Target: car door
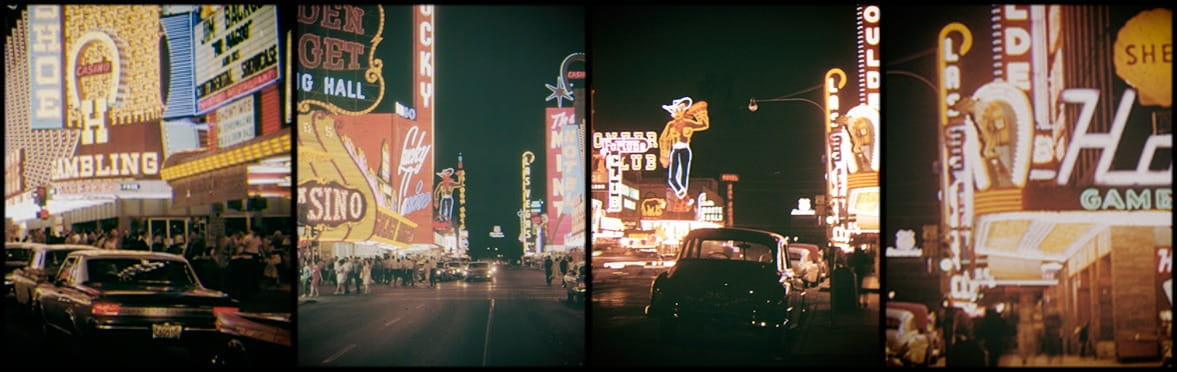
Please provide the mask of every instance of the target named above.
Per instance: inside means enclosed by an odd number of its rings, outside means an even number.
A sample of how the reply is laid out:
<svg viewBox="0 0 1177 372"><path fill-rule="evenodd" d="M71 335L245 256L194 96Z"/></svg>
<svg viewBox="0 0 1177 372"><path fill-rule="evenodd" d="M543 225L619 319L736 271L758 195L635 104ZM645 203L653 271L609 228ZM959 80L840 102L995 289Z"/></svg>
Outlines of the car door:
<svg viewBox="0 0 1177 372"><path fill-rule="evenodd" d="M13 271L13 291L17 301L19 304L26 305L32 302L31 294L32 290L35 286L35 281L36 271L33 267L38 262L38 258L43 252L34 251L30 258L28 264Z"/></svg>
<svg viewBox="0 0 1177 372"><path fill-rule="evenodd" d="M79 261L78 257L69 257L63 264L60 271L50 278L48 285L42 287L39 295L39 299L42 309L42 314L46 322L57 327L65 328L64 318L64 303L62 300L62 290L70 281L71 274L75 271Z"/></svg>

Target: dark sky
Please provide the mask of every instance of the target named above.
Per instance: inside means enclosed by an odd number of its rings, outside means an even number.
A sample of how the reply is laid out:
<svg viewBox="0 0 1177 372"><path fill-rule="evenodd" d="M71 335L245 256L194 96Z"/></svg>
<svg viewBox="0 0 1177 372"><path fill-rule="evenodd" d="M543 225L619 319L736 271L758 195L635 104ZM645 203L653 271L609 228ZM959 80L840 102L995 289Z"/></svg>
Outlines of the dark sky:
<svg viewBox="0 0 1177 372"><path fill-rule="evenodd" d="M651 130L661 132L670 116L660 107L683 95L709 102L711 128L692 137L692 177L718 177L725 173L738 173L742 180L735 187L735 224L786 232L788 211L795 207L797 197L822 192L824 183L822 111L804 102L771 102L761 104L758 112L747 111L749 98L770 98L795 93L821 84L827 70L837 66L846 72L850 80L843 89L842 100L854 104L843 107L843 111L857 104L855 7L851 5L833 6L743 7L659 7L597 8L591 12L591 59L595 131ZM821 92L815 90L797 96L821 103Z"/></svg>
<svg viewBox="0 0 1177 372"><path fill-rule="evenodd" d="M548 103L543 100L551 93L543 84L554 84L564 57L572 53L585 51L584 7L441 6L436 14L437 30L436 71L437 93L435 168L457 167L457 153L462 151L467 172L467 222L470 233L470 250L496 245L519 250L517 210L520 206L520 156L524 150L534 151L538 157L532 167L532 199L539 199L544 189L544 110ZM501 240L487 237L493 225L501 225L505 235Z"/></svg>

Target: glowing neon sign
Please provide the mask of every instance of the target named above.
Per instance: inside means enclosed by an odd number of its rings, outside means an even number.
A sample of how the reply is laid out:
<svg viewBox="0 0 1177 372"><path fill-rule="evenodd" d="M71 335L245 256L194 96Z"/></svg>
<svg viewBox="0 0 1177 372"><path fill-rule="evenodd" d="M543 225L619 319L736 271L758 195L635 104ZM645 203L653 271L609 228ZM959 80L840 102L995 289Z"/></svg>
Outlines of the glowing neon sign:
<svg viewBox="0 0 1177 372"><path fill-rule="evenodd" d="M881 38L880 33L880 10L877 4L857 7L858 18L857 23L858 36L859 94L860 102L878 111L881 110L880 99L881 76L879 55Z"/></svg>
<svg viewBox="0 0 1177 372"><path fill-rule="evenodd" d="M968 28L960 23L953 22L942 28L939 33L937 52L937 68L939 76L939 119L941 131L941 179L942 214L948 240L947 244L951 252L951 268L957 272L961 271L961 257L963 249L968 246L970 240L973 215L972 210L972 186L971 174L964 157L966 145L970 136L965 126L965 116L953 107L961 99L962 79L962 72L960 68L961 57L967 54L972 45L972 35ZM959 48L955 38L951 37L954 33L959 39ZM969 289L964 286L953 286L957 289Z"/></svg>
<svg viewBox="0 0 1177 372"><path fill-rule="evenodd" d="M671 120L667 122L659 140L661 151L660 163L668 170L667 181L670 189L679 200L686 199L692 153L690 147L690 139L695 132L707 130L710 125L706 101L695 102L689 97L683 97L673 100L671 104L662 106L671 116Z"/></svg>

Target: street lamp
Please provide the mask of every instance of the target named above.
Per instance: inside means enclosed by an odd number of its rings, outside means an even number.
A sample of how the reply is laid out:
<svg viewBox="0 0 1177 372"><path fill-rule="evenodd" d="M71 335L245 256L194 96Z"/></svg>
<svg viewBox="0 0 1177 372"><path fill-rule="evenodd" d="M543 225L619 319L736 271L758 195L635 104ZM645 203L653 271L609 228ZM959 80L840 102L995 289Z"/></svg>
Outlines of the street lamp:
<svg viewBox="0 0 1177 372"><path fill-rule="evenodd" d="M812 100L807 99L803 98L797 98L783 98L761 99L751 98L748 107L749 111L754 112L758 111L759 106L757 102L803 102L811 104L824 114L825 110L820 104Z"/></svg>

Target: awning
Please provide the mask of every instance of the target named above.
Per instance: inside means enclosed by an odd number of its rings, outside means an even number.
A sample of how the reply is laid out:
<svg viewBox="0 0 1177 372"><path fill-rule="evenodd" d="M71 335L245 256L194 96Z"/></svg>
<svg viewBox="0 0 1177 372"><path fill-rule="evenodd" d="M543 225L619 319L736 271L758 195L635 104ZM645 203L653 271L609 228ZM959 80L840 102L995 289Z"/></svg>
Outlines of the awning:
<svg viewBox="0 0 1177 372"><path fill-rule="evenodd" d="M978 257L987 256L989 272L999 284L1022 285L1048 285L1054 281L1043 279L1043 265L1052 262L1057 263L1066 262L1098 235L1114 226L1171 226L1172 213L1167 211L1077 211L1041 212L1007 212L980 216L977 221L975 253Z"/></svg>

